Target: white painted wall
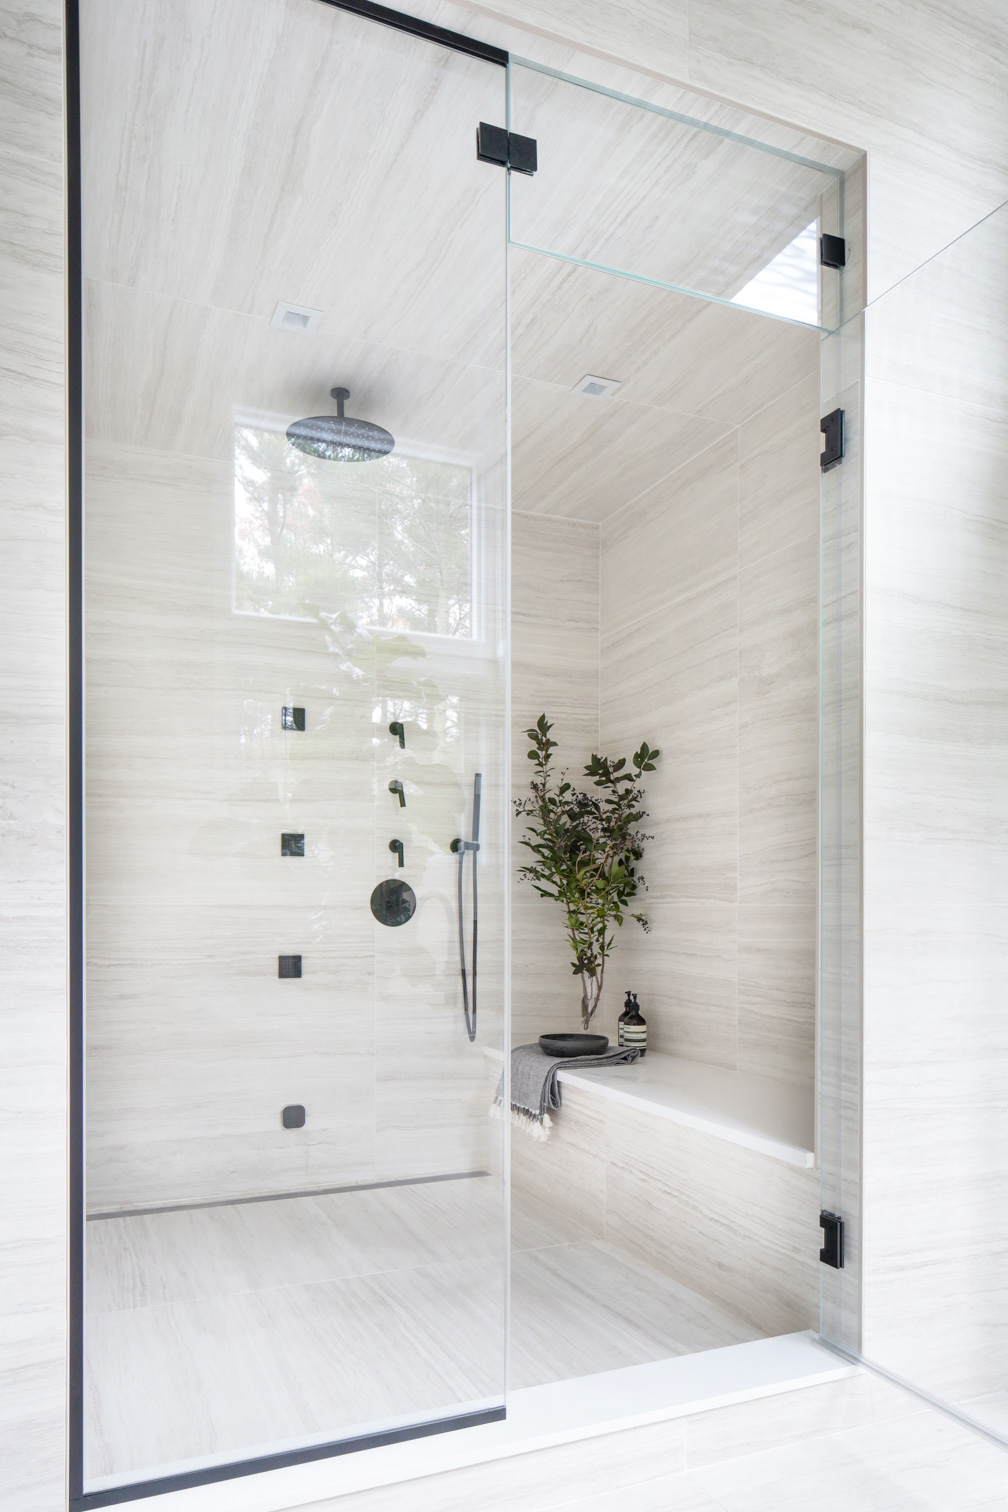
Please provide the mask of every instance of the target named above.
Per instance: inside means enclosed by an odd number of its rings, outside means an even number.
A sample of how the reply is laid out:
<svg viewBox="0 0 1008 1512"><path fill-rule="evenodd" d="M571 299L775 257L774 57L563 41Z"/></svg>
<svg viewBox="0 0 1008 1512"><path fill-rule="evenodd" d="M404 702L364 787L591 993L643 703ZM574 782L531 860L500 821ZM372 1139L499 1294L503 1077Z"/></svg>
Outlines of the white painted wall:
<svg viewBox="0 0 1008 1512"><path fill-rule="evenodd" d="M5 985L0 1064L4 1090L3 1245L0 1249L3 1357L0 1381L0 1440L7 1506L14 1512L54 1512L61 1506L64 1444L63 1255L65 1086L63 657L62 242L60 6L53 0L4 0L0 10L0 103L4 141L0 171L4 208L0 302L5 466L0 474L4 706L20 714L4 726L1 968ZM869 151L869 269L871 293L877 296L1008 197L1008 11L999 0L912 0L903 4L853 0L841 17L823 0L799 6L777 0L755 10L740 0L629 0L616 10L587 0L512 0L495 12L594 49L574 72L607 67L599 52L859 145ZM467 13L440 4L416 7L494 40L508 37L484 8ZM515 50L530 55L547 45L532 33L510 33ZM937 550L957 519L955 493L933 539ZM868 471L869 525L876 496Z"/></svg>

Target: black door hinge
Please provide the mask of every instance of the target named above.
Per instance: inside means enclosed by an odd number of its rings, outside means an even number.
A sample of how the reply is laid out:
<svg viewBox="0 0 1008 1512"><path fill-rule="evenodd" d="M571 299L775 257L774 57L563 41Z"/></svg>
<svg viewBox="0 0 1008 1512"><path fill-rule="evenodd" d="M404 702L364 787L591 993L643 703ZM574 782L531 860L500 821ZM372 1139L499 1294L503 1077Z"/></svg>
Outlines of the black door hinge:
<svg viewBox="0 0 1008 1512"><path fill-rule="evenodd" d="M820 236L820 264L824 267L836 269L841 269L845 267L847 254L846 243L843 237L827 233Z"/></svg>
<svg viewBox="0 0 1008 1512"><path fill-rule="evenodd" d="M824 1234L824 1243L820 1251L820 1262L833 1268L840 1269L844 1267L844 1221L840 1216L824 1210L820 1214L819 1222Z"/></svg>
<svg viewBox="0 0 1008 1512"><path fill-rule="evenodd" d="M535 139L519 135L481 121L477 129L477 158L481 161L493 163L527 175L535 174L537 167L537 143Z"/></svg>
<svg viewBox="0 0 1008 1512"><path fill-rule="evenodd" d="M845 439L844 430L844 409L838 408L820 419L820 431L825 437L825 443L820 456L820 465L823 473L835 466L843 459Z"/></svg>

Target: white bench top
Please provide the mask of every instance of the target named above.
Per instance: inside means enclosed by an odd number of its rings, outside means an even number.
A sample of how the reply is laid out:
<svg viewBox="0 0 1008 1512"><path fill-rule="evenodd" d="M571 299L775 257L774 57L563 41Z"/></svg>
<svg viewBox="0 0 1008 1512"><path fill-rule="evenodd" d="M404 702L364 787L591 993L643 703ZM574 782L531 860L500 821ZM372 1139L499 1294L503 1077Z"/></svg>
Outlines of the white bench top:
<svg viewBox="0 0 1008 1512"><path fill-rule="evenodd" d="M576 1067L559 1071L560 1084L574 1087L804 1168L814 1166L814 1100L812 1092L787 1084L650 1050L637 1063L592 1068ZM487 1048L486 1055L502 1062L502 1051Z"/></svg>

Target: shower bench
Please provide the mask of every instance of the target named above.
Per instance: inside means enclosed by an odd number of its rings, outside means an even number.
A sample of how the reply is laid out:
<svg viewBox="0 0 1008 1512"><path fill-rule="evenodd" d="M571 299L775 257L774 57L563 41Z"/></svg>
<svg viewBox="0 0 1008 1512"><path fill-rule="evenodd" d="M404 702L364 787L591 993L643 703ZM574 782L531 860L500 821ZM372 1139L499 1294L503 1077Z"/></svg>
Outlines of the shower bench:
<svg viewBox="0 0 1008 1512"><path fill-rule="evenodd" d="M559 1070L560 1085L578 1089L805 1169L813 1167L813 1103L809 1092L791 1085L650 1050L638 1063L591 1068L573 1066ZM499 1064L504 1060L502 1051L487 1048L486 1055Z"/></svg>
<svg viewBox="0 0 1008 1512"><path fill-rule="evenodd" d="M569 1066L559 1071L563 1102L546 1142L539 1143L512 1129L510 1156L511 1185L573 1219L599 1241L618 1247L746 1320L768 1337L815 1326L819 1303L820 1183L814 1157L814 1091L650 1050L637 1064L589 1068ZM489 1080L495 1087L504 1053L487 1049Z"/></svg>

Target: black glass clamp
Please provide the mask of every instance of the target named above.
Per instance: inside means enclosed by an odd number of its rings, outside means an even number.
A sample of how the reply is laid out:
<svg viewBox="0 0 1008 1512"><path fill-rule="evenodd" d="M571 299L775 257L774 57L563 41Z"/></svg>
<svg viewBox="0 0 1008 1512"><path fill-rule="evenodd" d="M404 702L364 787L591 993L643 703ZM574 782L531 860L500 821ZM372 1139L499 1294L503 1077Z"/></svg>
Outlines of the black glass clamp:
<svg viewBox="0 0 1008 1512"><path fill-rule="evenodd" d="M820 468L824 472L838 465L843 459L845 452L845 428L844 424L845 412L840 407L820 419L820 431L825 437L824 447L820 455Z"/></svg>
<svg viewBox="0 0 1008 1512"><path fill-rule="evenodd" d="M820 1214L819 1222L824 1234L824 1242L820 1252L821 1263L836 1269L844 1268L844 1223L841 1217L833 1213L823 1210Z"/></svg>
<svg viewBox="0 0 1008 1512"><path fill-rule="evenodd" d="M531 176L537 171L537 141L533 138L522 136L485 122L480 122L477 129L477 160L495 164Z"/></svg>

